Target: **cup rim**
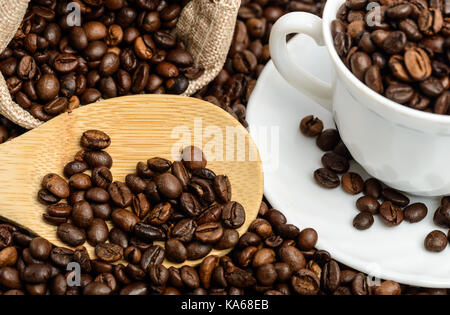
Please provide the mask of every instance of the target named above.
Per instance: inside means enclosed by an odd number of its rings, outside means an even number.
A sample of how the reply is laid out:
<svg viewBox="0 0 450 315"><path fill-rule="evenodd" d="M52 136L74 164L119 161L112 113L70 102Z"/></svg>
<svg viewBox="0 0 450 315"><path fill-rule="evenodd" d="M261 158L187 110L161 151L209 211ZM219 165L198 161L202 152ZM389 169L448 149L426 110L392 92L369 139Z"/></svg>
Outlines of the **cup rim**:
<svg viewBox="0 0 450 315"><path fill-rule="evenodd" d="M442 124L450 124L450 115L446 115L426 112L411 108L405 105L400 104L389 99L383 95L374 91L356 77L345 65L338 55L333 43L333 40L331 34L331 23L336 17L337 10L346 0L329 0L325 5L322 18L322 31L329 54L335 65L338 69L360 92L373 99L378 103L380 103L389 109L401 115L416 119ZM336 5L336 10L333 10L333 5Z"/></svg>

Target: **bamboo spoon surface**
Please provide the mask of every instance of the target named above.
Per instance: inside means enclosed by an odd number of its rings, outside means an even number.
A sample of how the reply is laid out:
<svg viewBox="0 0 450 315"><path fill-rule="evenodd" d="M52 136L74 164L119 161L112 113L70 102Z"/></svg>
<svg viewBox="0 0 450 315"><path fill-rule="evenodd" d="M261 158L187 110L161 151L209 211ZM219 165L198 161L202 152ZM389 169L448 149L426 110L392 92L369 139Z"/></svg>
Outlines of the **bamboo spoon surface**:
<svg viewBox="0 0 450 315"><path fill-rule="evenodd" d="M68 247L56 237L56 227L45 222L42 217L47 208L37 200L37 193L41 187L42 178L49 173L56 173L64 177L63 168L81 148L80 139L83 132L92 129L102 130L112 138L112 144L105 150L114 158L111 170L115 180L124 182L127 174L135 173L137 162L146 160L152 157L162 157L171 160L180 159L180 149L189 145L195 145L203 149L208 160L208 167L218 174L224 174L229 177L232 187L232 200L240 202L244 206L246 213L246 223L237 230L241 236L247 230L250 224L257 216L263 192L263 176L261 163L256 146L246 130L230 115L216 106L198 99L185 97L164 95L135 95L105 100L62 114L39 127L9 142L0 145L0 218L14 223L34 233L47 239L55 245ZM225 255L230 250L213 250L210 254ZM83 245L89 250L91 258L95 257L94 250L87 242ZM200 261L187 261L183 264L196 265ZM166 266L178 265L165 261Z"/></svg>

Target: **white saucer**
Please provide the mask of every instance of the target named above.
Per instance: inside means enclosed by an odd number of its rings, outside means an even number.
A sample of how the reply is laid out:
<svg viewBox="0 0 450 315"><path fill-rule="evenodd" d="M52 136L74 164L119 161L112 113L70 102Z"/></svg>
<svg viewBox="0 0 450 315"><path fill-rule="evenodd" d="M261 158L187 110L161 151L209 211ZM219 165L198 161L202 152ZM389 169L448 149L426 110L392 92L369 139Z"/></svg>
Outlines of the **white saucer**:
<svg viewBox="0 0 450 315"><path fill-rule="evenodd" d="M335 127L330 113L287 83L276 70L272 62L269 62L260 76L248 105L247 120L250 126L250 133L258 146L264 164L265 178L265 195L274 208L281 210L286 216L289 222L303 228L312 227L318 231L319 237L317 248L329 251L333 258L351 267L379 278L392 280L409 285L438 288L450 288L450 246L440 253L431 253L426 251L423 244L425 237L430 231L438 229L431 220L438 204L438 199L410 197L411 202L421 201L428 205L428 215L422 222L414 224L404 222L398 227L387 227L376 215L374 224L369 230L359 231L352 227L352 220L358 212L355 206L357 197L345 193L340 187L332 190L323 189L316 184L312 174L321 164L322 151L316 146L314 139L304 137L299 130L299 122L304 116L312 114L323 120L326 129ZM325 81L330 81L332 65L325 48L316 46L313 40L300 34L290 41L288 46L294 59ZM355 162L351 167L367 178L367 174Z"/></svg>

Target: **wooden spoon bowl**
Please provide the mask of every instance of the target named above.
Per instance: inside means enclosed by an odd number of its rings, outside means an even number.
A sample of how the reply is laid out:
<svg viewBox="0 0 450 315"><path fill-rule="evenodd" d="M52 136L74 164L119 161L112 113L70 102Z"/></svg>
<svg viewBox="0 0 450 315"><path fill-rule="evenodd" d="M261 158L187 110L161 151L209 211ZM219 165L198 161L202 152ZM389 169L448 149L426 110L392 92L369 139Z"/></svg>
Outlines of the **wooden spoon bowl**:
<svg viewBox="0 0 450 315"><path fill-rule="evenodd" d="M152 157L162 157L171 160L180 159L180 149L189 145L195 145L203 149L208 159L208 167L218 174L224 174L229 177L232 187L232 200L237 201L244 206L246 213L246 223L237 230L241 236L247 230L250 224L257 216L263 193L263 175L261 163L256 146L246 130L230 115L218 107L198 99L177 96L161 95L137 95L106 100L65 113L15 139L0 146L0 218L14 223L48 240L57 246L68 247L57 238L56 227L45 222L42 217L47 208L37 200L37 193L41 188L42 177L49 173L56 173L63 176L63 167L73 159L75 154L80 150L80 138L83 132L90 129L102 130L112 137L112 145L105 150L113 157L112 172L115 180L124 182L126 175L135 172L137 162L146 160ZM87 242L83 245L89 250L91 258L95 258L94 249ZM229 250L214 250L209 254L222 255L228 254ZM200 261L187 261L181 265L196 265ZM179 266L165 260L164 266ZM210 151L215 159L208 155Z"/></svg>

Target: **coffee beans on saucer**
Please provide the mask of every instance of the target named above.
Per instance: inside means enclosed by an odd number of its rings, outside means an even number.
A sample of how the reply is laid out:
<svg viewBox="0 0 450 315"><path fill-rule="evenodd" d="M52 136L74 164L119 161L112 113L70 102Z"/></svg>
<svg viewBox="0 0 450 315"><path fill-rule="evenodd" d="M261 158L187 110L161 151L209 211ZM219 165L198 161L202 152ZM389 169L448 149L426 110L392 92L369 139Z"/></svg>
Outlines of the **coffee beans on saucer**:
<svg viewBox="0 0 450 315"><path fill-rule="evenodd" d="M380 0L366 1L359 1L347 0L338 10L336 18L330 25L336 51L344 63L356 77L371 89L393 101L408 107L423 111L446 115L449 114L450 98L450 56L449 52L450 44L450 22L449 7L447 2L422 0L418 1L384 1Z"/></svg>
<svg viewBox="0 0 450 315"><path fill-rule="evenodd" d="M114 179L110 170L113 163L112 157L105 151L111 143L111 138L104 132L97 130L88 130L82 134L80 143L84 150L77 154L74 160L64 167L64 173L68 180L54 173L46 175L42 181L42 188L38 194L39 200L48 206L43 218L49 223L58 226L57 233L60 240L73 247L80 246L86 241L94 247L99 260L110 263L122 259L124 254L123 249L128 247L123 239L134 238L136 243L152 246L153 242L161 241L165 242L165 249L158 255L173 262L182 263L189 259L199 259L205 257L213 248L226 249L234 247L238 243L239 235L236 230L243 225L246 219L245 211L242 205L232 199L232 188L229 178L225 175L217 175L211 170L206 168L207 162L205 155L199 148L192 146L184 148L181 160L173 162L163 158L155 157L137 164L136 173L127 175L124 183ZM114 229L109 231L106 221L112 221ZM91 175L85 172L91 169Z"/></svg>
<svg viewBox="0 0 450 315"><path fill-rule="evenodd" d="M374 216L378 216L385 226L390 227L398 226L404 221L411 223L421 222L428 214L427 206L422 202L411 203L408 197L398 191L384 185L375 178L369 178L365 180L358 174L349 170L352 157L339 135L337 129L327 129L313 133L316 138L316 144L322 151L326 151L321 160L322 167L314 171L313 176L318 185L327 189L333 189L341 186L343 191L352 195L358 195L356 202L356 207L359 212L353 219L353 227L359 230L369 229L374 224ZM434 214L433 221L437 226L448 229L450 228L450 197L443 197L440 205ZM427 250L433 252L439 252L445 249L447 245L447 239L444 232L439 231L433 231L426 238L424 243ZM310 126L319 126L318 130L323 130L323 122L318 118L310 115L303 118L300 125L300 130L305 136L313 137Z"/></svg>

